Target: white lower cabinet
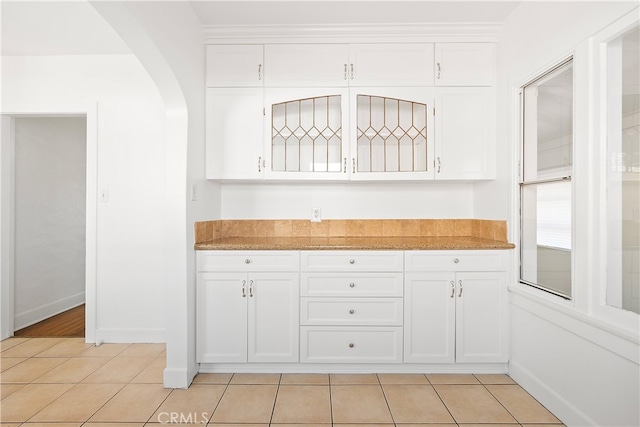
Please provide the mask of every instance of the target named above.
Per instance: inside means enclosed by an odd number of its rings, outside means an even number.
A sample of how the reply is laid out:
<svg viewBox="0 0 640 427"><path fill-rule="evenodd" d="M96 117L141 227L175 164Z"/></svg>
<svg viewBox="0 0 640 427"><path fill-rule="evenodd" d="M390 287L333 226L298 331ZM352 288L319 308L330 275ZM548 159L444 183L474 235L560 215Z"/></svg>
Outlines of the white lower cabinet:
<svg viewBox="0 0 640 427"><path fill-rule="evenodd" d="M197 360L209 369L215 364L258 363L291 363L287 368L306 372L313 368L308 364L408 364L400 370L425 369L429 365L449 366L455 373L457 364L471 363L498 366L507 362L507 277L508 251L493 250L471 251L338 251L198 251L197 256Z"/></svg>
<svg viewBox="0 0 640 427"><path fill-rule="evenodd" d="M410 251L406 253L404 331L404 362L412 363L502 363L507 361L507 307L506 262L505 253L498 251L482 251L486 260L492 261L483 266L474 260L474 255L468 252L438 252L439 263L423 251ZM482 271L493 269L497 271Z"/></svg>
<svg viewBox="0 0 640 427"><path fill-rule="evenodd" d="M197 362L202 363L284 362L299 362L299 275L297 271L250 271L255 268L270 269L261 260L259 254L235 254L231 257L219 254L221 260L226 260L232 266L234 257L239 255L245 265L238 267L230 267L245 271L210 271L218 269L225 270L224 263L218 261L216 254L208 251L200 251L198 255L198 269L208 266L209 271L198 271L197 279ZM298 259L298 254L294 252L285 254L282 258L289 261ZM265 252L265 259L274 259L273 255Z"/></svg>

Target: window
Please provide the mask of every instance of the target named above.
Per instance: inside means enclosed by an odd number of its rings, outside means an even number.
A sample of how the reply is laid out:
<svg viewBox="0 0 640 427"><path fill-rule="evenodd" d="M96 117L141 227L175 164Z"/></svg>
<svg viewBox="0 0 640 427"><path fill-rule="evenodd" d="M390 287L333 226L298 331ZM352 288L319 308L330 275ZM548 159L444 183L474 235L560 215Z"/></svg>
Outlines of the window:
<svg viewBox="0 0 640 427"><path fill-rule="evenodd" d="M520 189L521 211L521 262L520 281L566 298L571 298L572 229L573 114L573 60L568 60L522 87L522 165Z"/></svg>
<svg viewBox="0 0 640 427"><path fill-rule="evenodd" d="M636 25L605 44L606 66L606 75L603 87L607 95L603 97L606 107L606 144L607 150L606 175L606 222L607 244L607 284L606 301L607 305L638 313L640 313L640 57L640 27Z"/></svg>

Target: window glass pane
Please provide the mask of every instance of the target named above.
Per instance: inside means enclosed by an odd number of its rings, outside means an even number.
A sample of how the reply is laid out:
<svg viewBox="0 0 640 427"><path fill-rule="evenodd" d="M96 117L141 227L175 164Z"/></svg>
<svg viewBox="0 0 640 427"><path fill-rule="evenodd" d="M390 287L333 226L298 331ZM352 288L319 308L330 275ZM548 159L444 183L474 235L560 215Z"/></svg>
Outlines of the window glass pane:
<svg viewBox="0 0 640 427"><path fill-rule="evenodd" d="M523 185L521 196L522 207L521 230L522 234L521 253L521 279L526 282L567 297L571 296L571 182L567 180L554 182Z"/></svg>
<svg viewBox="0 0 640 427"><path fill-rule="evenodd" d="M524 131L525 141L524 164L525 180L529 181L570 176L572 168L573 132L573 71L572 62L569 62L531 83L524 88L524 116L525 120Z"/></svg>
<svg viewBox="0 0 640 427"><path fill-rule="evenodd" d="M640 313L640 133L640 31L638 26L607 44L607 148L608 152L607 173L607 233L608 237L607 282L607 304L620 308Z"/></svg>

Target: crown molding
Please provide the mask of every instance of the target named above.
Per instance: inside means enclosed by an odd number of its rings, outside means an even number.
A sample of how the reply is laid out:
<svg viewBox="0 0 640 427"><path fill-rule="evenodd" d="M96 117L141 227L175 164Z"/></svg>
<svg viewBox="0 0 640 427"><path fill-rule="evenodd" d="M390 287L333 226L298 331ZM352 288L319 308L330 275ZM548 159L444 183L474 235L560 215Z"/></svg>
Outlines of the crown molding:
<svg viewBox="0 0 640 427"><path fill-rule="evenodd" d="M347 25L281 25L225 26L213 25L203 26L205 42L209 44L230 43L298 43L321 42L349 43L364 42L408 42L461 41L496 42L502 24L490 22L488 23L443 23L421 24L369 24Z"/></svg>

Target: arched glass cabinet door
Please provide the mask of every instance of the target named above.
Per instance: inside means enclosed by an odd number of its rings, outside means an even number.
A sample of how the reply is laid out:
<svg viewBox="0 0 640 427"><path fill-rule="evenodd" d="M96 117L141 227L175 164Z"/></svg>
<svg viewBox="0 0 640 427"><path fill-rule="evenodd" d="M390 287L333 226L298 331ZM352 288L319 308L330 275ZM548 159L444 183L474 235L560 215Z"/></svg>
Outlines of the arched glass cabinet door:
<svg viewBox="0 0 640 427"><path fill-rule="evenodd" d="M311 88L307 89L266 89L265 125L267 158L269 162L266 169L266 178L289 179L343 180L348 178L346 166L348 154L348 118L347 90L340 88Z"/></svg>
<svg viewBox="0 0 640 427"><path fill-rule="evenodd" d="M412 180L433 179L434 174L433 109L433 89L424 87L386 88L351 88L351 117L353 121L352 136L351 180Z"/></svg>

